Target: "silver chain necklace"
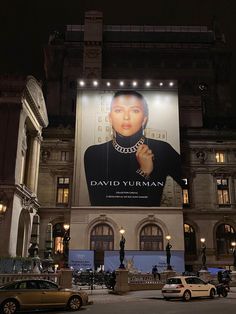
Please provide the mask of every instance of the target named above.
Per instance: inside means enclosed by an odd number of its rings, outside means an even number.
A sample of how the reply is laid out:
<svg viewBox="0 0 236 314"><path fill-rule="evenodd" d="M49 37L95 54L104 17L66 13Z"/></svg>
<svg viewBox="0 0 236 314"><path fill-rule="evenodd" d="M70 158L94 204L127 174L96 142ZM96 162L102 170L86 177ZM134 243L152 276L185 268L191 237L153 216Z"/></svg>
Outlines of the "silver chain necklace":
<svg viewBox="0 0 236 314"><path fill-rule="evenodd" d="M135 153L137 151L138 147L144 143L145 139L143 136L136 144L131 147L123 147L118 144L115 138L113 138L112 142L113 146L115 149L116 150L120 153L125 154Z"/></svg>

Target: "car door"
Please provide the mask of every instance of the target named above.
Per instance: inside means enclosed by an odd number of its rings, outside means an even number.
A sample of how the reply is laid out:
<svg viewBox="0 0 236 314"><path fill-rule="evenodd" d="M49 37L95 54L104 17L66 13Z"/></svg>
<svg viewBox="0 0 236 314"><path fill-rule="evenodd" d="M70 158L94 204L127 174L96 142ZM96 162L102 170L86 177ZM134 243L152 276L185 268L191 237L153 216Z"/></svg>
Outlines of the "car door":
<svg viewBox="0 0 236 314"><path fill-rule="evenodd" d="M44 307L58 307L66 305L67 301L66 297L66 293L62 290L59 289L57 285L52 282L48 281L43 281L43 280L38 282L39 285L42 293L42 303Z"/></svg>
<svg viewBox="0 0 236 314"><path fill-rule="evenodd" d="M34 281L22 281L21 283L20 281L16 287L17 288L15 291L17 297L20 302L22 307L29 308L31 308L40 307L42 300L42 295L40 290L38 287L36 282Z"/></svg>
<svg viewBox="0 0 236 314"><path fill-rule="evenodd" d="M196 294L195 296L208 296L209 292L208 291L208 285L203 281L199 278L195 277L194 279L193 277L193 283Z"/></svg>

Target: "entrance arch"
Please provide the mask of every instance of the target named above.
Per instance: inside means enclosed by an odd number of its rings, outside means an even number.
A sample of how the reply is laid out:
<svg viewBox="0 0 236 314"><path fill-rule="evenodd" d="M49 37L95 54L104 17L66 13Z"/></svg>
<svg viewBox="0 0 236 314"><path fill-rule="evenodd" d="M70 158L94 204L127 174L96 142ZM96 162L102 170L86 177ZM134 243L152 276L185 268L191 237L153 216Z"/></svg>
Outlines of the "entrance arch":
<svg viewBox="0 0 236 314"><path fill-rule="evenodd" d="M18 256L27 257L28 255L28 248L29 246L31 229L30 216L29 212L26 210L22 210L20 216L19 215L18 229L17 240L16 251L16 255Z"/></svg>

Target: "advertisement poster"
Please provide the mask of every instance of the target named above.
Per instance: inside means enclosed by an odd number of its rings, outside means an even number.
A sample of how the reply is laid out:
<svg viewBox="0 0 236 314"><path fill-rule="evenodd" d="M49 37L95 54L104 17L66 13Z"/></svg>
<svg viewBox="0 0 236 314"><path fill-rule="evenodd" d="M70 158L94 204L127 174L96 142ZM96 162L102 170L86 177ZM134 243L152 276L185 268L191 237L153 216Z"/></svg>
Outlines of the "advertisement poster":
<svg viewBox="0 0 236 314"><path fill-rule="evenodd" d="M86 250L69 250L69 266L76 270L82 270L84 271L90 269L94 270L94 251Z"/></svg>
<svg viewBox="0 0 236 314"><path fill-rule="evenodd" d="M158 270L161 274L163 272L167 269L166 258L166 252L162 251L157 251L155 252L151 251L126 251L125 254L124 264L127 270L135 272L147 273L151 273L153 265L157 265ZM104 262L104 271L112 271L115 269L119 268L120 263L119 258L119 251L105 251ZM182 251L173 250L171 253L171 265L174 271L178 273L182 273L185 269L184 260L184 252Z"/></svg>
<svg viewBox="0 0 236 314"><path fill-rule="evenodd" d="M76 166L80 184L79 193L79 206L161 206L162 196L167 177L181 185L179 134L179 120L177 91L136 91L132 90L114 91L88 91L79 91L77 106L77 131L76 140L79 144L78 155L76 159Z"/></svg>

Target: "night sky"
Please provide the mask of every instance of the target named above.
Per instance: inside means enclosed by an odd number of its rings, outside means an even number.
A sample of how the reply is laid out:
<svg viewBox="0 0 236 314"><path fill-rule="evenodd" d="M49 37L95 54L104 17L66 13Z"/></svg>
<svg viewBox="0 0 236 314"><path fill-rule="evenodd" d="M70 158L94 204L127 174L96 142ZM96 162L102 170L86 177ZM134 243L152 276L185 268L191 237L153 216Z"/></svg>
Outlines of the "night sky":
<svg viewBox="0 0 236 314"><path fill-rule="evenodd" d="M102 0L98 1L88 0L56 0L39 1L27 0L5 1L1 3L0 14L1 31L0 32L1 43L0 56L0 74L14 73L23 74L31 74L39 79L43 79L43 46L47 44L50 31L63 29L63 26L67 24L83 24L85 10L103 10L104 24L124 24L157 25L205 25L210 27L214 16L215 16L222 31L225 34L227 46L232 52L232 81L231 85L234 103L236 99L234 91L236 90L236 80L234 79L236 72L236 37L235 33L236 7L236 0L147 0L143 1L123 0Z"/></svg>

